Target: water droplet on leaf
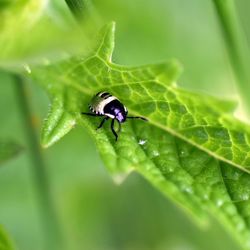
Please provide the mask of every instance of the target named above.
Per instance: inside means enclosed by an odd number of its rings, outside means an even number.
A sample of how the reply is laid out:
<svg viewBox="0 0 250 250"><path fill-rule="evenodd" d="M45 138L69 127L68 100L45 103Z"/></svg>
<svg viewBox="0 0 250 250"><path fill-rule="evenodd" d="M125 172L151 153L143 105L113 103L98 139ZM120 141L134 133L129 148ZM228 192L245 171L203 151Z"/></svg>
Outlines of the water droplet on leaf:
<svg viewBox="0 0 250 250"><path fill-rule="evenodd" d="M221 207L223 204L224 203L223 200L219 199L216 201L216 205L219 207Z"/></svg>
<svg viewBox="0 0 250 250"><path fill-rule="evenodd" d="M154 157L155 157L159 156L159 152L155 150L152 152L152 153Z"/></svg>
<svg viewBox="0 0 250 250"><path fill-rule="evenodd" d="M138 143L139 145L143 145L148 141L146 140L140 139Z"/></svg>

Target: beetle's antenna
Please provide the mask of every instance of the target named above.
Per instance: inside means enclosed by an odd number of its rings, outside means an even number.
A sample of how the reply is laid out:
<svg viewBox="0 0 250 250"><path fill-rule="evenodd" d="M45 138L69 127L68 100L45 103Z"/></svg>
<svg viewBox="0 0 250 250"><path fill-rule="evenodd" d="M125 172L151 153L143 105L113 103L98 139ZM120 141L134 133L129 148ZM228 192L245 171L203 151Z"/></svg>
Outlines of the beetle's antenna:
<svg viewBox="0 0 250 250"><path fill-rule="evenodd" d="M82 115L95 116L93 117L99 116L101 115L92 113L81 112Z"/></svg>
<svg viewBox="0 0 250 250"><path fill-rule="evenodd" d="M141 119L145 121L147 121L149 120L143 117L137 116L128 116L125 118L134 119Z"/></svg>

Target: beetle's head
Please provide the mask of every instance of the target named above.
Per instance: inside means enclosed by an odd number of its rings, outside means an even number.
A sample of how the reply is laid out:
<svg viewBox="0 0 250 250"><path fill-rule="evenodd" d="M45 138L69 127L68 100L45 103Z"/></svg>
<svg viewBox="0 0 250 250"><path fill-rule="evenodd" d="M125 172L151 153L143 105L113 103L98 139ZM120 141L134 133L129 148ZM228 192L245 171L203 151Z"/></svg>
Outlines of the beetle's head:
<svg viewBox="0 0 250 250"><path fill-rule="evenodd" d="M118 120L119 123L122 123L126 121L127 113L128 112L124 109L119 109L115 110L115 119Z"/></svg>

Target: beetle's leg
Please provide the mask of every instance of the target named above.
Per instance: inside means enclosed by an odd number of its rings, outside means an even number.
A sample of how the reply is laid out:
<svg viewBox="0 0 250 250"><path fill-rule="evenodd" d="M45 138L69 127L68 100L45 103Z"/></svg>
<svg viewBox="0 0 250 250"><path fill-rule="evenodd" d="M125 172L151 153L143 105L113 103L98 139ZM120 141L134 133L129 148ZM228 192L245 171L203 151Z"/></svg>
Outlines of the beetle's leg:
<svg viewBox="0 0 250 250"><path fill-rule="evenodd" d="M145 121L147 121L149 120L143 117L137 116L127 116L127 118L132 119L141 119Z"/></svg>
<svg viewBox="0 0 250 250"><path fill-rule="evenodd" d="M119 127L117 131L117 133L119 133L121 129L121 124L118 120Z"/></svg>
<svg viewBox="0 0 250 250"><path fill-rule="evenodd" d="M105 121L109 119L109 117L105 117L105 119L104 117L100 124L97 128L97 130L100 129L103 125Z"/></svg>
<svg viewBox="0 0 250 250"><path fill-rule="evenodd" d="M111 125L111 129L116 139L116 142L118 140L118 136L114 129L114 121L116 120L112 119Z"/></svg>
<svg viewBox="0 0 250 250"><path fill-rule="evenodd" d="M95 116L93 117L100 116L99 114L91 113L81 112L82 115Z"/></svg>

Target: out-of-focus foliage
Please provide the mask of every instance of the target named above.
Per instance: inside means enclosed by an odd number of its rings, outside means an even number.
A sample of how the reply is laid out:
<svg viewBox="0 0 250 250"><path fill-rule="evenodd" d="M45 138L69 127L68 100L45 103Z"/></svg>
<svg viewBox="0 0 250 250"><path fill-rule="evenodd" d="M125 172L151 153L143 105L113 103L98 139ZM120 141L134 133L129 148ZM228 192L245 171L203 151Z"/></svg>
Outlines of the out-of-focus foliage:
<svg viewBox="0 0 250 250"><path fill-rule="evenodd" d="M70 12L65 11L67 5L63 2L59 5L47 0L22 0L14 1L15 0L7 2L0 8L0 20L1 18L0 29L1 33L0 40L0 48L1 52L0 57L0 66L9 70L20 70L20 66L26 68L26 63L42 63L46 64L48 59L56 60L68 53L79 51L85 52L88 47L88 40L80 28L74 20Z"/></svg>
<svg viewBox="0 0 250 250"><path fill-rule="evenodd" d="M22 147L16 143L12 141L8 140L0 140L0 164L4 163L5 161L10 159L15 156L21 151Z"/></svg>
<svg viewBox="0 0 250 250"><path fill-rule="evenodd" d="M0 228L0 249L3 250L14 250L14 248L13 244L7 235L5 231L1 225Z"/></svg>

